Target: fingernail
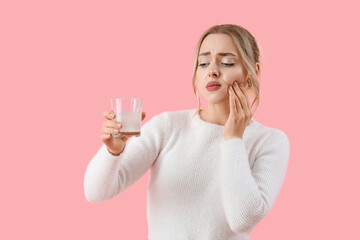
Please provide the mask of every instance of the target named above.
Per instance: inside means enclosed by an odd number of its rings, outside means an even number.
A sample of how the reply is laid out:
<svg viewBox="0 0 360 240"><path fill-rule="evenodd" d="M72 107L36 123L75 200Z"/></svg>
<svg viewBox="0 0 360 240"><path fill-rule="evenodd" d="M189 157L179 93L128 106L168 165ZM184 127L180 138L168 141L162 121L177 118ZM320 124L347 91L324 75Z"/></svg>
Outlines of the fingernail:
<svg viewBox="0 0 360 240"><path fill-rule="evenodd" d="M233 85L238 86L238 83L236 82L233 83L235 84Z"/></svg>
<svg viewBox="0 0 360 240"><path fill-rule="evenodd" d="M112 113L109 115L112 117L115 115Z"/></svg>
<svg viewBox="0 0 360 240"><path fill-rule="evenodd" d="M230 90L233 90L232 86L230 84L229 86Z"/></svg>
<svg viewBox="0 0 360 240"><path fill-rule="evenodd" d="M243 83L240 83L240 86L243 87L244 87Z"/></svg>
<svg viewBox="0 0 360 240"><path fill-rule="evenodd" d="M118 131L118 129L114 129L114 132L117 133Z"/></svg>
<svg viewBox="0 0 360 240"><path fill-rule="evenodd" d="M121 127L121 124L116 124L117 127Z"/></svg>

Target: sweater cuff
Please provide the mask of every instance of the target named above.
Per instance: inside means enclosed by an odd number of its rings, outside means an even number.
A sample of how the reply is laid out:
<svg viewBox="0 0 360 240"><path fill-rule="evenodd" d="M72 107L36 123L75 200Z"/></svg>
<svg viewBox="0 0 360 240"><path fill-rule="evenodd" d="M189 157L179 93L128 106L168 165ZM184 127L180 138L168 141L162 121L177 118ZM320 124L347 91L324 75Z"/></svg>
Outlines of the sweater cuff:
<svg viewBox="0 0 360 240"><path fill-rule="evenodd" d="M123 155L123 151L119 156L112 155L108 150L105 144L103 144L99 152L101 154L102 158L103 159L107 160L105 161L112 165L115 162L119 162Z"/></svg>
<svg viewBox="0 0 360 240"><path fill-rule="evenodd" d="M224 151L227 152L232 152L237 154L246 152L246 148L243 139L239 138L233 138L229 140L225 140L223 143L223 147L222 145Z"/></svg>

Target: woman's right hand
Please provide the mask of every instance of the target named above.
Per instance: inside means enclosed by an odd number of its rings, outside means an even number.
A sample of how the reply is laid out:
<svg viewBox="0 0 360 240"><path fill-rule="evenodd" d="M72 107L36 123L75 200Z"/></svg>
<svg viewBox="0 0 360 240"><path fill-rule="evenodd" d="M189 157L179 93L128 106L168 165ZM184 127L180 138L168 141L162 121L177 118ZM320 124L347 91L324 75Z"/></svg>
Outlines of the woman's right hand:
<svg viewBox="0 0 360 240"><path fill-rule="evenodd" d="M111 154L116 155L120 155L120 153L124 150L126 142L128 141L128 137L124 136L120 137L113 137L112 134L118 134L122 126L120 122L115 121L115 113L111 110L108 110L104 111L104 116L106 120L103 125L101 139L107 147L108 150ZM145 118L146 114L145 112L142 112L142 120Z"/></svg>

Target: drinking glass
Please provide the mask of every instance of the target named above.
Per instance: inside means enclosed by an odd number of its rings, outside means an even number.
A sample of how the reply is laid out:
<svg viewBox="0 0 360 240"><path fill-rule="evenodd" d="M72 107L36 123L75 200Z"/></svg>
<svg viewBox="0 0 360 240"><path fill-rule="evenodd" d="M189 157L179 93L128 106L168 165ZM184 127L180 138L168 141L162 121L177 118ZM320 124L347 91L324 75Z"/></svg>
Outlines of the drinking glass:
<svg viewBox="0 0 360 240"><path fill-rule="evenodd" d="M117 137L125 136L129 137L133 136L137 137L141 135L142 108L142 98L111 98L111 107L116 116L115 121L122 123L122 128L120 128L119 134L112 134L112 136Z"/></svg>

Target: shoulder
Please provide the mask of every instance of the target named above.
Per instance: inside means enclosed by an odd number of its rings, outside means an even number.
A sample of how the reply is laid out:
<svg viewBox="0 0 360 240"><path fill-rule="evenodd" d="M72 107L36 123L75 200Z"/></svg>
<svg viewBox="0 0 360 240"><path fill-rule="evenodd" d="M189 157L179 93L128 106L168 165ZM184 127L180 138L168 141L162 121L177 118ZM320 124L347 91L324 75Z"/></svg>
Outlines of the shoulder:
<svg viewBox="0 0 360 240"><path fill-rule="evenodd" d="M261 123L255 120L254 121L254 126L256 133L259 137L263 139L272 138L277 138L288 141L288 137L286 133L283 130L276 128L264 125Z"/></svg>
<svg viewBox="0 0 360 240"><path fill-rule="evenodd" d="M183 110L178 110L163 112L164 114L168 114L168 115L176 120L177 119L185 119L195 110L191 109L185 109Z"/></svg>
<svg viewBox="0 0 360 240"><path fill-rule="evenodd" d="M290 148L290 143L289 138L286 133L282 130L277 128L266 126L256 121L255 122L255 126L254 126L256 133L257 138L256 141L257 141L259 145L258 146L263 150L271 148L272 149L281 149L286 152L289 152Z"/></svg>
<svg viewBox="0 0 360 240"><path fill-rule="evenodd" d="M192 114L195 110L191 109L186 109L184 110L166 111L159 114L157 116L161 117L161 118L169 120L172 123L176 122L174 123L181 125L181 123L185 123L187 119L189 119Z"/></svg>
<svg viewBox="0 0 360 240"><path fill-rule="evenodd" d="M189 109L187 110L165 111L162 112L153 116L146 124L155 124L163 127L167 126L167 127L171 128L175 126L180 126L184 124L181 124L186 122L186 121L190 116L193 112L195 110Z"/></svg>

